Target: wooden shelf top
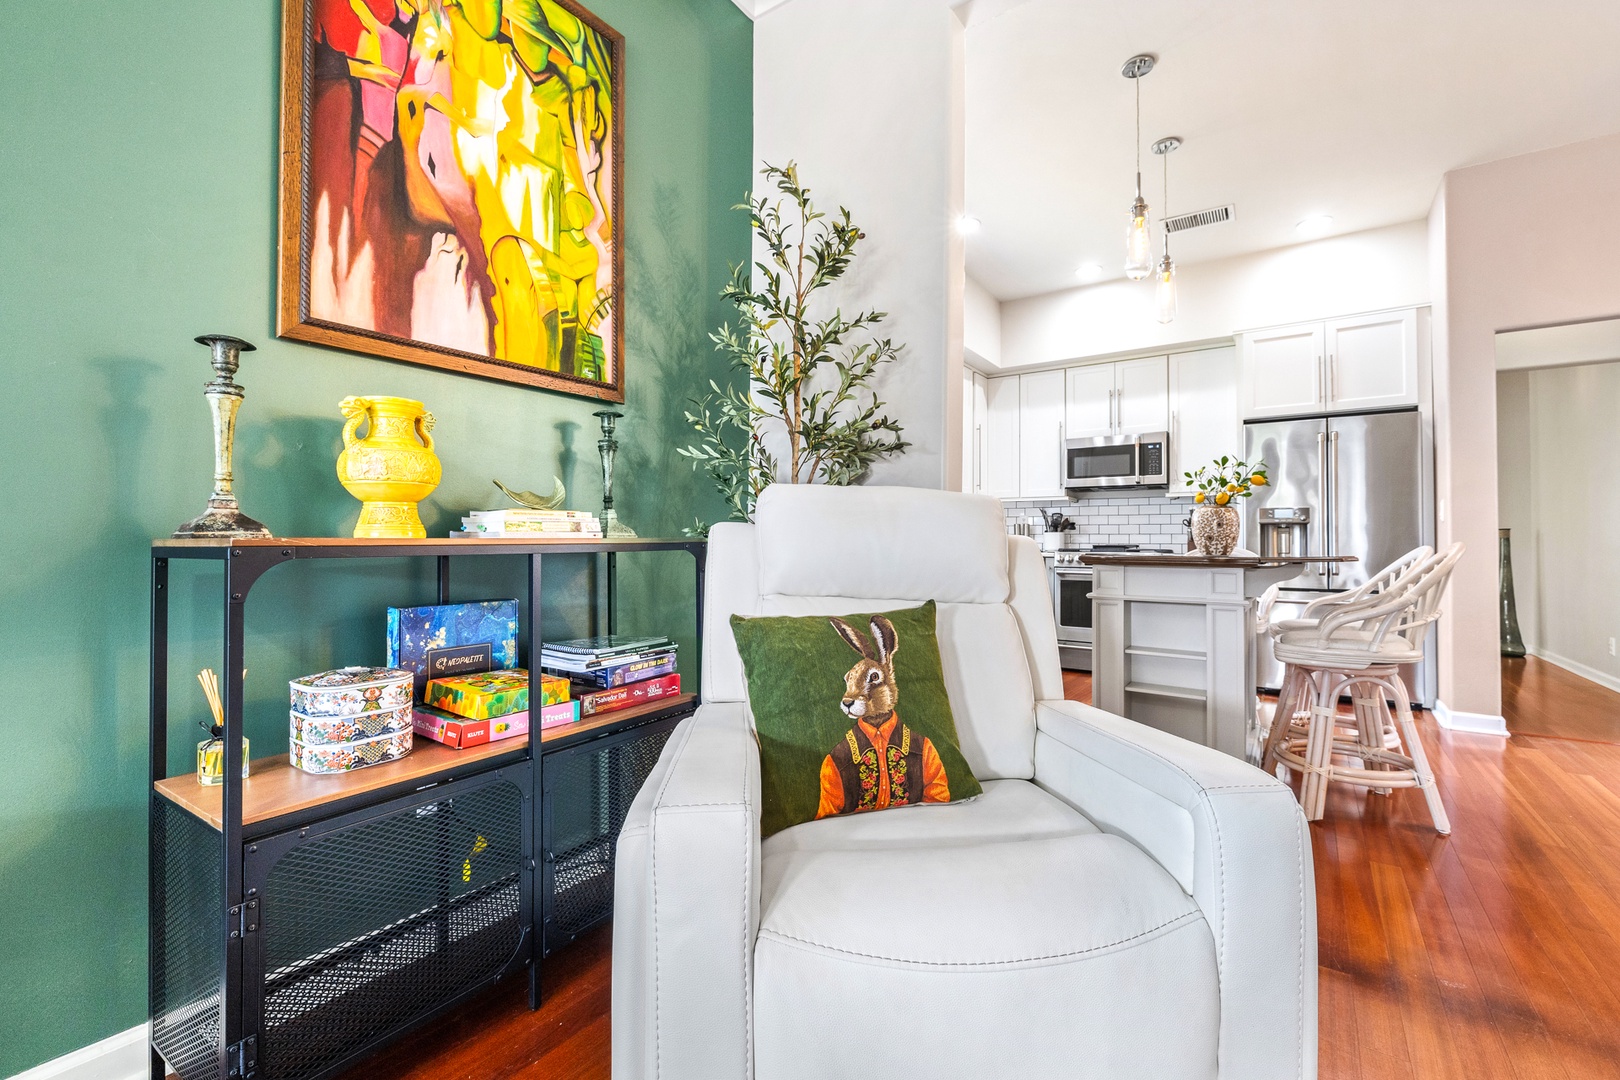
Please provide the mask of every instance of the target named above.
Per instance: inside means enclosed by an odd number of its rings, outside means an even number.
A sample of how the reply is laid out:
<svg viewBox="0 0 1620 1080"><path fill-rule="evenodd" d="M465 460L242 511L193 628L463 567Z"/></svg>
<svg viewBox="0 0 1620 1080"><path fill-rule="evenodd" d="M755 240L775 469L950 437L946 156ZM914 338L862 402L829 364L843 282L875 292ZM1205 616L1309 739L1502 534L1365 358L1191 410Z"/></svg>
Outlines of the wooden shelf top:
<svg viewBox="0 0 1620 1080"><path fill-rule="evenodd" d="M335 775L312 775L292 767L286 754L254 760L243 786L243 825L250 825L310 809L328 803L395 787L402 787L429 777L464 769L470 765L528 750L530 743L529 735L456 750L419 736L411 753L399 760ZM193 771L156 782L155 792L196 816L215 829L221 829L222 787L201 785ZM542 745L573 738L584 733L656 714L675 713L694 704L695 694L685 694L587 718L577 723L546 729L541 736Z"/></svg>
<svg viewBox="0 0 1620 1080"><path fill-rule="evenodd" d="M587 538L559 535L471 539L446 537L408 538L282 537L260 538L162 538L151 541L154 557L222 559L234 551L252 551L292 558L368 557L407 557L411 556L594 553L675 550L697 550L706 542L696 538Z"/></svg>

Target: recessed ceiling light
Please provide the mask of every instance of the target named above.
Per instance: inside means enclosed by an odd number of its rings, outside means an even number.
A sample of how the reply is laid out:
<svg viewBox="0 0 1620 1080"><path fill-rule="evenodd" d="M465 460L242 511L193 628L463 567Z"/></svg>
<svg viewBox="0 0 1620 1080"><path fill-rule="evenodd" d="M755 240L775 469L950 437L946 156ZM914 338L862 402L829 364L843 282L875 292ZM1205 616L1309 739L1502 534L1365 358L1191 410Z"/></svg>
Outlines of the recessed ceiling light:
<svg viewBox="0 0 1620 1080"><path fill-rule="evenodd" d="M1297 223L1295 229L1296 233L1303 237L1318 237L1326 235L1331 229L1334 219L1331 215L1319 214L1309 216Z"/></svg>
<svg viewBox="0 0 1620 1080"><path fill-rule="evenodd" d="M957 220L957 231L964 236L976 234L981 230L982 222L976 216L964 215Z"/></svg>
<svg viewBox="0 0 1620 1080"><path fill-rule="evenodd" d="M1094 282L1100 280L1104 273L1104 267L1099 262L1088 262L1081 265L1076 272L1078 277L1084 282Z"/></svg>

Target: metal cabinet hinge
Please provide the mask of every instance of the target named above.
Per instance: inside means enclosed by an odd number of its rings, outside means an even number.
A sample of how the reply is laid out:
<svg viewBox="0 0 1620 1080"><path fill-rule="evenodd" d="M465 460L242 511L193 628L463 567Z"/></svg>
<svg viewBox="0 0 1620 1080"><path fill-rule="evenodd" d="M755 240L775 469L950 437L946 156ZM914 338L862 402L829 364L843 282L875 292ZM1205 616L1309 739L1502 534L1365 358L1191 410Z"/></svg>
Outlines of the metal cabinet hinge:
<svg viewBox="0 0 1620 1080"><path fill-rule="evenodd" d="M231 1045L228 1052L228 1062L231 1076L251 1080L256 1074L257 1041L256 1036L249 1036L244 1039Z"/></svg>
<svg viewBox="0 0 1620 1080"><path fill-rule="evenodd" d="M232 920L230 924L233 928L232 937L245 938L248 933L257 932L259 925L259 903L256 898L246 900L243 904L228 909L228 916Z"/></svg>

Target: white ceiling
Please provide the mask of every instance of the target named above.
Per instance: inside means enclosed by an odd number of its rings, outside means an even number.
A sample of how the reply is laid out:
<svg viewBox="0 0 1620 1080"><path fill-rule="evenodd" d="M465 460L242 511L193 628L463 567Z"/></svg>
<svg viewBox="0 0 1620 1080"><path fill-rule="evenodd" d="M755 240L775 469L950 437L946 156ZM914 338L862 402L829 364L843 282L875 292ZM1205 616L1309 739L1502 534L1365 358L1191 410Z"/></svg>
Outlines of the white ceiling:
<svg viewBox="0 0 1620 1080"><path fill-rule="evenodd" d="M1145 145L1167 134L1186 140L1170 161L1170 210L1177 214L1235 202L1235 221L1180 234L1172 240L1172 255L1183 264L1282 246L1299 241L1293 226L1308 215L1331 214L1335 235L1424 217L1447 170L1620 131L1620 4L1613 0L1245 0L1027 1L969 26L966 49L966 190L968 211L983 223L968 240L968 272L998 298L1009 299L1074 287L1081 263L1100 262L1107 278L1120 277L1125 218L1133 192L1132 84L1118 70L1134 52L1157 53L1160 65L1143 80L1143 185L1157 222L1161 207L1159 161ZM1549 206L1547 226L1569 231L1573 256L1581 228Z"/></svg>

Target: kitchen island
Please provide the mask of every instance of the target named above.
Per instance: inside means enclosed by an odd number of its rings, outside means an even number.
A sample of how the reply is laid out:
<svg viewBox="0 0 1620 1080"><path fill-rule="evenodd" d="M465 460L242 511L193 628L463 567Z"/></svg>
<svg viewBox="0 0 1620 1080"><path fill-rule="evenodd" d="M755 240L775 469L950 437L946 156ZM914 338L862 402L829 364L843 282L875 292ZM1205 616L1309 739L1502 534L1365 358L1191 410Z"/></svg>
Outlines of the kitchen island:
<svg viewBox="0 0 1620 1080"><path fill-rule="evenodd" d="M1250 555L1215 557L1193 554L1091 553L1080 558L1095 569L1092 597L1094 706L1256 763L1259 759L1256 701L1256 602L1269 586L1297 577L1305 563L1355 562L1354 556L1267 558Z"/></svg>

